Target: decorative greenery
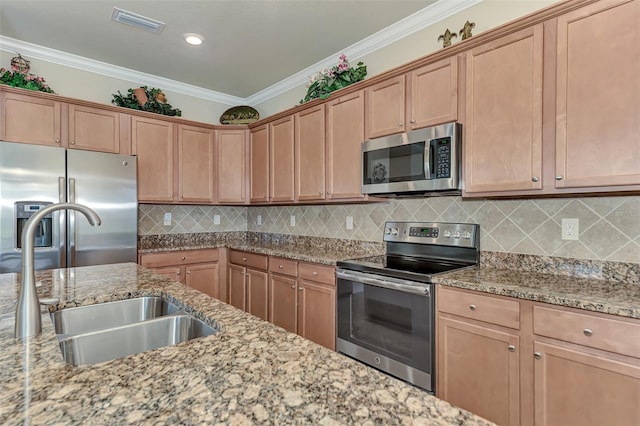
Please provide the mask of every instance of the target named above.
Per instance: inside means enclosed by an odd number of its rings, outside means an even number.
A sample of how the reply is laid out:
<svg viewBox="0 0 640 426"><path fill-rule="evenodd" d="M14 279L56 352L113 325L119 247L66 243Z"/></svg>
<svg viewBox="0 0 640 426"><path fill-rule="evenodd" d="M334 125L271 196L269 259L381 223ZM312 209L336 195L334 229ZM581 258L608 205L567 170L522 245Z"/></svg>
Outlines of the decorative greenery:
<svg viewBox="0 0 640 426"><path fill-rule="evenodd" d="M10 71L4 68L0 68L0 83L14 87L22 88L30 90L46 92L47 93L55 93L46 83L43 78L27 72L21 72L18 66L12 65Z"/></svg>
<svg viewBox="0 0 640 426"><path fill-rule="evenodd" d="M358 62L356 67L351 67L347 60L346 55L342 54L339 58L339 63L335 66L328 70L326 68L319 72L311 76L307 85L307 95L299 102L302 104L314 99L325 99L334 91L360 81L364 79L367 73L366 65L362 62Z"/></svg>
<svg viewBox="0 0 640 426"><path fill-rule="evenodd" d="M149 88L146 86L141 86L145 93L148 100L143 104L140 103L134 92L134 89L128 89L128 93L124 95L119 91L113 95L112 103L118 106L132 109L139 110L170 116L181 116L182 113L180 109L174 109L170 104L166 103L166 98L161 89L153 88Z"/></svg>

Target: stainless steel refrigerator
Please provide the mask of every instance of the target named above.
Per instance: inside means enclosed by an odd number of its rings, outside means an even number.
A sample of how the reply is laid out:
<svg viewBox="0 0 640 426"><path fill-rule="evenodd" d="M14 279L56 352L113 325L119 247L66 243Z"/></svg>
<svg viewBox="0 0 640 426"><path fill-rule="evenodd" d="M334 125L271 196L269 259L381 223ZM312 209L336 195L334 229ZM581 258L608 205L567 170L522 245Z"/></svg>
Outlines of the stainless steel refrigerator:
<svg viewBox="0 0 640 426"><path fill-rule="evenodd" d="M86 205L96 211L102 219L102 226L92 227L81 215L71 211L54 212L41 221L36 233L35 269L43 269L137 261L137 206L136 157L123 155L5 142L0 142L0 273L21 271L21 231L30 215L48 204L62 202L73 202Z"/></svg>

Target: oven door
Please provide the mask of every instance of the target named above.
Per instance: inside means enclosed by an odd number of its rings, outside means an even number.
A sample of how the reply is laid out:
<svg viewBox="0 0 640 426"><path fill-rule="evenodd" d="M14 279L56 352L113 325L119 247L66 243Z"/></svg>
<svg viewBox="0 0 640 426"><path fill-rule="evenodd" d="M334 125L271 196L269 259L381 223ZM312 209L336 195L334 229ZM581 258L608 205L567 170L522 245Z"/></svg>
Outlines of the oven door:
<svg viewBox="0 0 640 426"><path fill-rule="evenodd" d="M337 336L336 346L338 351L429 391L433 392L434 316L434 305L431 288L431 284L417 283L349 270L338 269L336 274L338 279Z"/></svg>

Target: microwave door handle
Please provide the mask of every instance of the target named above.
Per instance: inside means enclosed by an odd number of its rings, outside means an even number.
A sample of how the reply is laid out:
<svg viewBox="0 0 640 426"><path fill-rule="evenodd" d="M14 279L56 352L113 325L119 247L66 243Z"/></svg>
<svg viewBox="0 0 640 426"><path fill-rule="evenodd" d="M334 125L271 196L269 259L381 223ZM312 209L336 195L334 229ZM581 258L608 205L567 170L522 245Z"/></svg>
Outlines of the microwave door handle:
<svg viewBox="0 0 640 426"><path fill-rule="evenodd" d="M432 146L431 141L430 141L425 144L425 157L424 161L425 179L431 179L432 172L433 166L433 150Z"/></svg>

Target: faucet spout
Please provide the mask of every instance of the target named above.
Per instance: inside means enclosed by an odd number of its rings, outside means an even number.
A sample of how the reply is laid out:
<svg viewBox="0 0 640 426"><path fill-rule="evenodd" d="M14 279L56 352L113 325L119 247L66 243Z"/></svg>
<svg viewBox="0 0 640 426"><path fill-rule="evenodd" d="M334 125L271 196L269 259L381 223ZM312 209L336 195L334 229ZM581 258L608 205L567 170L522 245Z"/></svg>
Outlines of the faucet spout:
<svg viewBox="0 0 640 426"><path fill-rule="evenodd" d="M36 213L26 222L22 236L22 279L19 298L16 307L15 328L14 337L21 338L35 336L41 334L41 318L39 302L36 290L35 279L34 252L34 241L36 228L42 219L47 215L58 210L74 210L83 214L92 226L97 226L101 225L101 219L95 211L84 205L72 203L56 203L43 208Z"/></svg>

